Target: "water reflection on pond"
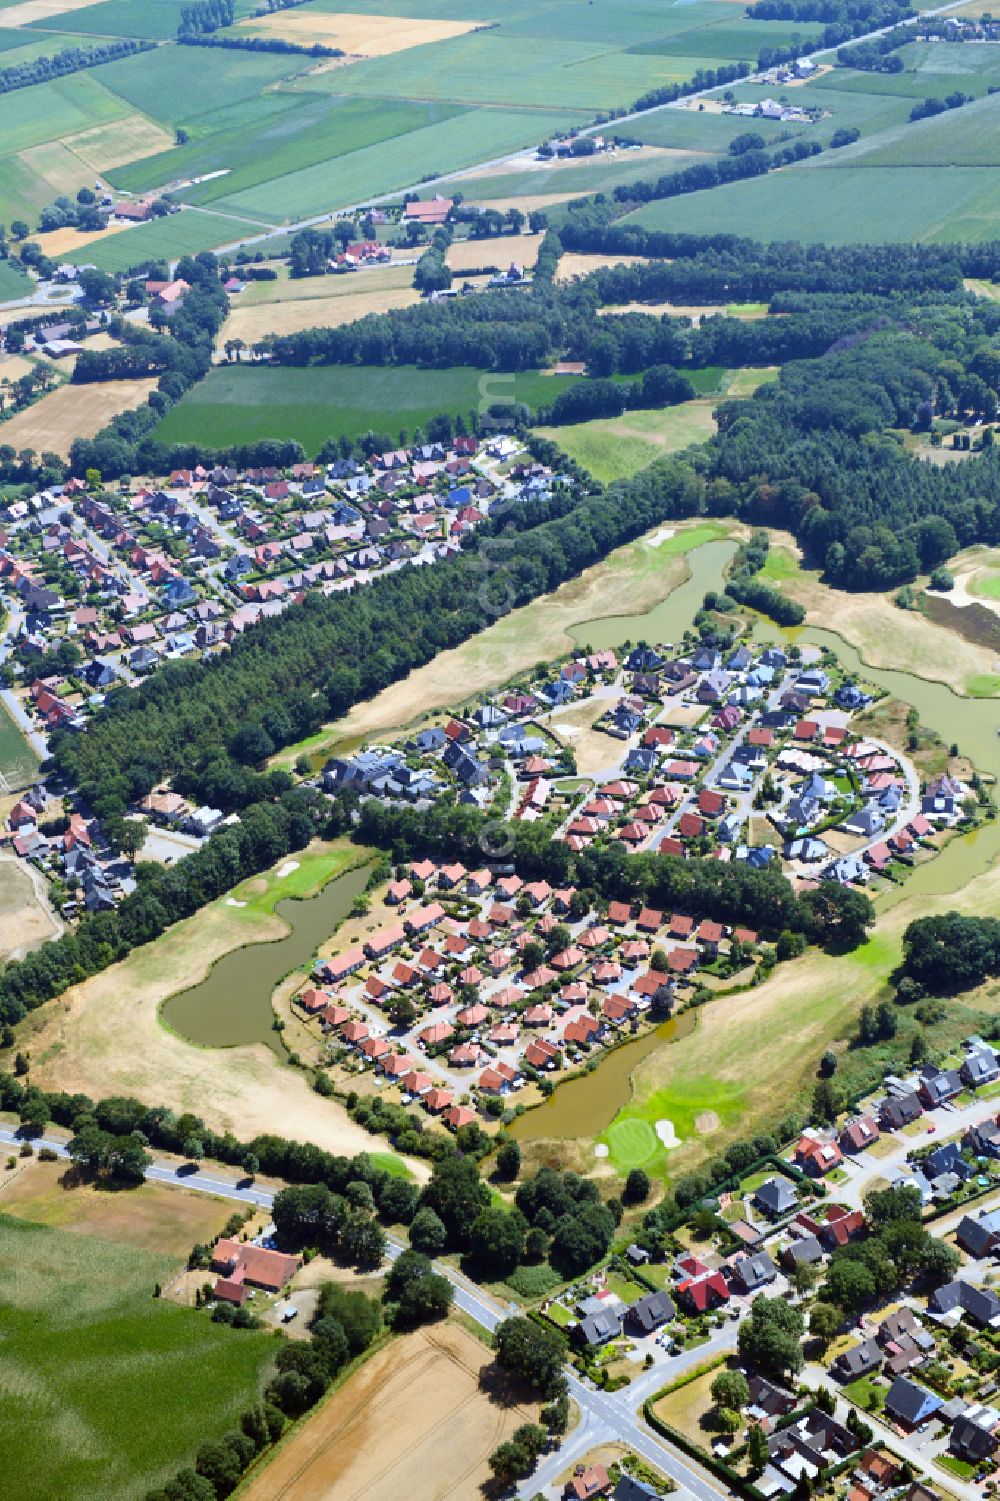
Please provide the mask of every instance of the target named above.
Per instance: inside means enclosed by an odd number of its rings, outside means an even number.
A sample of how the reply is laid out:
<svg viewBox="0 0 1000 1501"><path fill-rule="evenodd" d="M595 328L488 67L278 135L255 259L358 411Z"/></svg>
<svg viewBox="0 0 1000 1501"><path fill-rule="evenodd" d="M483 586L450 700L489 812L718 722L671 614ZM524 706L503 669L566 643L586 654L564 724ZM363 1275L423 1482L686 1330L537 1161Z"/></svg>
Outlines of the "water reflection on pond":
<svg viewBox="0 0 1000 1501"><path fill-rule="evenodd" d="M306 963L350 911L356 898L364 891L368 877L368 867L359 867L330 880L317 895L306 899L287 898L277 902L274 912L290 926L290 933L275 942L253 943L222 956L201 983L167 998L160 1011L165 1024L195 1044L218 1047L264 1042L283 1059L286 1055L280 1034L273 1029L274 1013L270 999L279 980Z"/></svg>

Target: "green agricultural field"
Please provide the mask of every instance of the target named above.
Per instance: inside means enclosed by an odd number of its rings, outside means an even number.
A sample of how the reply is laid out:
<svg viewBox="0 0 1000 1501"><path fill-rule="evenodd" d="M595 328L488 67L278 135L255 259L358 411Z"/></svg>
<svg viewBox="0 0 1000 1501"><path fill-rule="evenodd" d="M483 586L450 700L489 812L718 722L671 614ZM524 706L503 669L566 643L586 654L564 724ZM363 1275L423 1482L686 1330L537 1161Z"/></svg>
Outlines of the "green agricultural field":
<svg viewBox="0 0 1000 1501"><path fill-rule="evenodd" d="M243 100L257 96L264 89L312 65L312 60L302 55L253 53L194 47L167 46L102 65L86 74L156 121L171 126L192 120L205 113L223 111Z"/></svg>
<svg viewBox="0 0 1000 1501"><path fill-rule="evenodd" d="M803 49L818 45L822 28L806 25L797 27L785 22L751 21L735 11L730 25L724 22L676 36L667 36L654 42L640 44L630 50L638 54L665 53L681 56L692 54L718 61L735 60L756 61L763 47L786 47L796 40L802 44Z"/></svg>
<svg viewBox="0 0 1000 1501"><path fill-rule="evenodd" d="M886 94L917 98L928 96L943 96L957 88L980 96L985 95L988 86L1000 84L1000 48L990 45L961 46L945 42L911 43L897 52L904 65L902 73L889 74L837 71L826 75L811 86L821 93L825 86L871 94Z"/></svg>
<svg viewBox="0 0 1000 1501"><path fill-rule="evenodd" d="M19 269L12 266L6 261L0 261L0 303L16 300L30 294L35 285L28 276Z"/></svg>
<svg viewBox="0 0 1000 1501"><path fill-rule="evenodd" d="M463 104L565 108L591 115L601 109L626 107L648 90L689 78L699 65L714 66L718 59L634 54L609 49L604 43L579 40L571 30L560 36L520 38L514 47L506 24L493 30L472 33L383 57L377 57L310 78L309 85L336 93L385 97L434 98Z"/></svg>
<svg viewBox="0 0 1000 1501"><path fill-rule="evenodd" d="M137 192L169 180L223 171L227 174L183 191L183 202L210 205L215 199L225 199L293 173L412 131L460 112L454 107L394 101L338 100L327 96L272 93L199 118L187 143L109 174L114 186ZM257 196L267 205L271 189Z"/></svg>
<svg viewBox="0 0 1000 1501"><path fill-rule="evenodd" d="M17 152L54 140L59 140L99 124L122 118L131 112L123 102L100 83L96 76L98 69L74 74L0 96L0 159L4 160Z"/></svg>
<svg viewBox="0 0 1000 1501"><path fill-rule="evenodd" d="M891 168L830 165L823 168L812 165L797 167L763 178L646 205L623 222L638 222L649 228L704 233L725 231L766 240L786 239L837 244L915 240L936 243L958 240L977 242L1000 236L1000 168Z"/></svg>
<svg viewBox="0 0 1000 1501"><path fill-rule="evenodd" d="M191 209L143 224L125 232L94 241L63 258L71 263L92 265L109 272L122 271L151 259L174 259L229 243L267 228L253 221Z"/></svg>
<svg viewBox="0 0 1000 1501"><path fill-rule="evenodd" d="M471 367L420 370L416 367L323 366L306 368L216 367L175 406L155 431L161 442L198 443L221 447L267 437L298 440L312 456L328 438L356 437L373 430L394 438L402 428L410 432L438 413L467 414L480 404L483 373ZM496 401L508 395L533 407L552 399L555 389L552 379L535 372L521 372L511 379L509 392L502 375L487 374L486 400Z"/></svg>
<svg viewBox="0 0 1000 1501"><path fill-rule="evenodd" d="M622 127L622 133L644 144L674 149L725 154L731 140L751 128L761 134L767 145L775 144L784 131L798 132L802 127L759 120L749 121L744 117L709 112L690 107L667 107L656 110L629 122L627 127Z"/></svg>
<svg viewBox="0 0 1000 1501"><path fill-rule="evenodd" d="M59 25L66 31L92 35L96 37L125 36L143 39L161 40L172 39L177 33L184 0L101 0L101 2L58 16ZM31 23L41 29L48 25L47 20ZM85 34L74 39L78 44L85 43L87 38ZM237 5L237 12L246 8L242 5Z"/></svg>
<svg viewBox="0 0 1000 1501"><path fill-rule="evenodd" d="M997 128L1000 111L997 99L990 97L927 119L914 122L909 121L881 132L875 137L846 148L837 157L836 166L895 167L968 167L1000 165L1000 132Z"/></svg>
<svg viewBox="0 0 1000 1501"><path fill-rule="evenodd" d="M38 760L4 705L0 704L0 772L11 789L24 788L37 778Z"/></svg>
<svg viewBox="0 0 1000 1501"><path fill-rule="evenodd" d="M617 186L652 179L663 173L678 171L705 159L709 152L700 149L696 151L675 151L663 156L649 156L626 152L615 155L598 155L575 162L549 166L534 163L519 170L482 176L472 169L468 177L457 177L448 187L460 189L469 202L487 202L527 196L608 192Z"/></svg>
<svg viewBox="0 0 1000 1501"><path fill-rule="evenodd" d="M0 1380L8 1400L0 1406L0 1442L3 1454L4 1493L24 1501L88 1501L99 1494L103 1501L136 1501L152 1486L161 1484L205 1442L228 1431L257 1396L275 1344L272 1336L228 1329L195 1312L152 1297L155 1283L163 1283L179 1269L171 1259L72 1232L53 1230L0 1214Z"/></svg>
<svg viewBox="0 0 1000 1501"><path fill-rule="evenodd" d="M373 197L404 188L423 177L454 171L478 161L529 145L568 123L568 116L532 111L485 109L458 113L387 140L260 184L252 189L219 197L214 206L224 211L279 222L306 217L320 210L353 206Z"/></svg>

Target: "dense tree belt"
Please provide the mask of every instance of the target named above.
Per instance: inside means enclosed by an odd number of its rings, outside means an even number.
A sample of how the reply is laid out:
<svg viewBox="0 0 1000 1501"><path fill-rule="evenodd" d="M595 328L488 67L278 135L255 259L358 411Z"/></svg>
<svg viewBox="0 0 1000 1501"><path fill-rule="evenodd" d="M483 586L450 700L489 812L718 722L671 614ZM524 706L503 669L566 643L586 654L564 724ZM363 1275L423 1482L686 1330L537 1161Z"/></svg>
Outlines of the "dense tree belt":
<svg viewBox="0 0 1000 1501"><path fill-rule="evenodd" d="M89 69L114 60L151 49L156 43L125 38L84 47L80 46L67 47L50 56L42 56L27 62L0 68L0 94L6 93L49 81L75 72Z"/></svg>

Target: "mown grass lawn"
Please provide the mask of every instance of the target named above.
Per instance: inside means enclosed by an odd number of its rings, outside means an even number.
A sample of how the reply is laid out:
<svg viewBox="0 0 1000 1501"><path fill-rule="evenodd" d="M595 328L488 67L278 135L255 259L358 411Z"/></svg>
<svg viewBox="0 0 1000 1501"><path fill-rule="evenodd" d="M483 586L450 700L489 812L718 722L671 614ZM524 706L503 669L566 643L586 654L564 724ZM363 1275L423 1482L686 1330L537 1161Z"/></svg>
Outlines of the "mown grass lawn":
<svg viewBox="0 0 1000 1501"><path fill-rule="evenodd" d="M869 1377L863 1377L845 1386L844 1390L847 1397L864 1411L877 1413L883 1410L885 1402L886 1388L876 1383Z"/></svg>
<svg viewBox="0 0 1000 1501"><path fill-rule="evenodd" d="M177 1262L162 1256L0 1215L0 1389L0 1450L3 1454L1 1492L22 1501L135 1501L191 1460L200 1444L229 1430L258 1395L276 1343L273 1335L227 1329L198 1312L153 1297L154 1286L178 1271Z"/></svg>

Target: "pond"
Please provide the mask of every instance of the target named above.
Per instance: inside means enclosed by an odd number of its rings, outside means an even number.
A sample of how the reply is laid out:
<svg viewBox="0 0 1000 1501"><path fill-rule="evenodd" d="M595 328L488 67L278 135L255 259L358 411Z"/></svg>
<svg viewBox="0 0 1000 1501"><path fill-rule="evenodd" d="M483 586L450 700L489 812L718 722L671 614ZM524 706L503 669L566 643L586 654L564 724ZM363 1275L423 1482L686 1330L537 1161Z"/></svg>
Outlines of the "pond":
<svg viewBox="0 0 1000 1501"><path fill-rule="evenodd" d="M277 984L292 971L302 968L348 913L367 885L368 869L362 865L331 880L312 898L278 900L274 910L290 929L288 935L275 941L249 944L220 958L201 982L166 999L159 1015L164 1024L198 1046L221 1047L265 1042L283 1061L286 1055L280 1033L273 1029L272 995Z"/></svg>
<svg viewBox="0 0 1000 1501"><path fill-rule="evenodd" d="M625 641L678 642L688 628L708 589L721 589L724 570L738 549L735 542L727 540L704 543L687 554L689 577L653 608L643 614L599 618L571 627L568 633L579 646L588 645L594 650L616 649Z"/></svg>
<svg viewBox="0 0 1000 1501"><path fill-rule="evenodd" d="M516 1118L509 1128L510 1134L519 1140L574 1138L596 1135L605 1130L631 1095L631 1076L637 1065L651 1052L690 1034L696 1025L696 1011L690 1010L668 1020L635 1041L624 1043L602 1060L594 1071L566 1081L541 1105Z"/></svg>

